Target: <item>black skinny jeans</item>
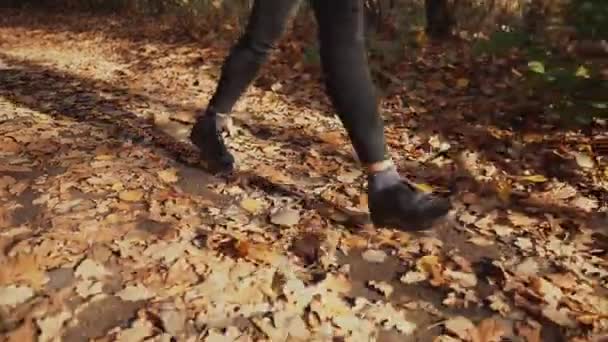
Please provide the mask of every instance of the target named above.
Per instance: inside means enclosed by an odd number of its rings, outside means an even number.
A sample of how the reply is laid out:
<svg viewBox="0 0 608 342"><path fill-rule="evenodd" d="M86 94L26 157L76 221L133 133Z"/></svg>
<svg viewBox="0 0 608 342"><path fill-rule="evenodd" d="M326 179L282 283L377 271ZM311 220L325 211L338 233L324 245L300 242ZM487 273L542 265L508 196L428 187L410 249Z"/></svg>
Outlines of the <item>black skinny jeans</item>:
<svg viewBox="0 0 608 342"><path fill-rule="evenodd" d="M383 122L378 112L378 103L368 66L364 36L363 0L310 0L319 27L320 53L327 93L340 119L347 131L360 161L367 164L386 160L386 148ZM245 33L231 51L222 68L222 74L216 91L209 104L209 108L219 113L229 113L237 101L256 76L267 55L281 35L290 16L297 6L299 0L255 0Z"/></svg>

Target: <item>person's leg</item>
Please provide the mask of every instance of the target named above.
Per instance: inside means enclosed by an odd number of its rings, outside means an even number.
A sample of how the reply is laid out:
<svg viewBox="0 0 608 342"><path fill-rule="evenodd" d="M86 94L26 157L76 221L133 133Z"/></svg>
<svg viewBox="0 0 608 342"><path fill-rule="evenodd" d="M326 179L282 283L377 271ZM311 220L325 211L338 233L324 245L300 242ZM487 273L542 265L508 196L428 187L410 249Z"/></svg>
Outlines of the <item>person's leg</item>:
<svg viewBox="0 0 608 342"><path fill-rule="evenodd" d="M369 70L365 46L363 0L311 0L319 26L320 53L327 92L351 140L359 159L368 170L368 190L370 214L375 226L388 226L408 230L426 229L433 222L446 214L449 208L449 201L419 194L401 178L387 153L383 122L378 110L378 103L375 90Z"/></svg>
<svg viewBox="0 0 608 342"><path fill-rule="evenodd" d="M221 132L217 126L218 116L229 114L238 100L257 75L260 68L274 44L279 39L292 12L298 4L300 0L255 0L245 32L233 47L222 67L220 79L217 88L208 105L206 111L199 116L194 126L190 137L192 141L200 150L202 158L212 167L225 171L229 171L233 169L234 159L225 146Z"/></svg>

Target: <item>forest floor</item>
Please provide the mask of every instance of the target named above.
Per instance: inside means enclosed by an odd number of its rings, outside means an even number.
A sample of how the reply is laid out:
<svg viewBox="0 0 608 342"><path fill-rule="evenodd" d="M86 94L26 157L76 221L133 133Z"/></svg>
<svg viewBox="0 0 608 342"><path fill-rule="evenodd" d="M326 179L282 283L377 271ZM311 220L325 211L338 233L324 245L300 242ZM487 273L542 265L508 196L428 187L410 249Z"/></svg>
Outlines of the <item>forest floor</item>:
<svg viewBox="0 0 608 342"><path fill-rule="evenodd" d="M83 16L0 13L0 319L0 332L5 341L252 341L501 341L593 341L608 330L608 165L594 146L607 125L600 120L582 129L570 129L520 92L522 63L515 56L488 60L473 57L467 44L455 41L412 50L391 74L391 88L383 96L382 107L391 152L400 170L422 189L451 196L455 206L448 219L426 234L410 234L371 227L366 220L365 181L347 139L324 94L318 68L301 62L301 43L287 36L256 82L238 104L230 144L237 156L239 171L231 177L210 174L196 164L196 150L186 141L196 110L203 108L215 86L222 59L232 42L215 36L196 42L153 20Z"/></svg>

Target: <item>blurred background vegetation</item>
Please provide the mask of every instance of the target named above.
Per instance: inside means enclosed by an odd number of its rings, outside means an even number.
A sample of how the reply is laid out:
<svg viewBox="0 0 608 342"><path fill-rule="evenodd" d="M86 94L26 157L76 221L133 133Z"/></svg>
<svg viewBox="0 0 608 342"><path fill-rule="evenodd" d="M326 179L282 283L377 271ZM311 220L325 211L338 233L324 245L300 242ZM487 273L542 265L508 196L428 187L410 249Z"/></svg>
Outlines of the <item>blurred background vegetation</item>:
<svg viewBox="0 0 608 342"><path fill-rule="evenodd" d="M399 61L403 55L432 42L449 41L455 39L469 41L475 54L495 58L507 56L515 51L528 60L529 68L524 86L531 92L542 92L550 96L555 107L567 113L576 112L575 119L585 121L598 116L605 116L608 109L608 0L366 0L366 8L368 43L372 60L386 70ZM251 0L0 0L1 5L27 10L62 11L105 13L145 16L158 16L160 21L173 17L173 23L195 38L226 33L225 27L233 28L232 34L236 35L246 22ZM309 28L313 20L310 11L302 8L294 18L294 29L301 28L309 45L302 56L309 63L319 63L314 34ZM304 0L300 7L309 7Z"/></svg>

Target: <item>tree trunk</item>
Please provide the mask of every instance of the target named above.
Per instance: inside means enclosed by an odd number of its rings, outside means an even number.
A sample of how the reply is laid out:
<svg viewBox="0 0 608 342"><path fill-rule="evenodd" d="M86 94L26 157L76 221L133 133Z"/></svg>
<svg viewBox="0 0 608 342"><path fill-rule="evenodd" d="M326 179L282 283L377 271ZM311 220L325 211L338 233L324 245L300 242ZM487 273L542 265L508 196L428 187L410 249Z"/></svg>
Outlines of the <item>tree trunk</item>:
<svg viewBox="0 0 608 342"><path fill-rule="evenodd" d="M448 0L425 0L426 20L426 31L429 36L433 38L444 38L450 35L454 23L454 19L450 11L448 4Z"/></svg>

